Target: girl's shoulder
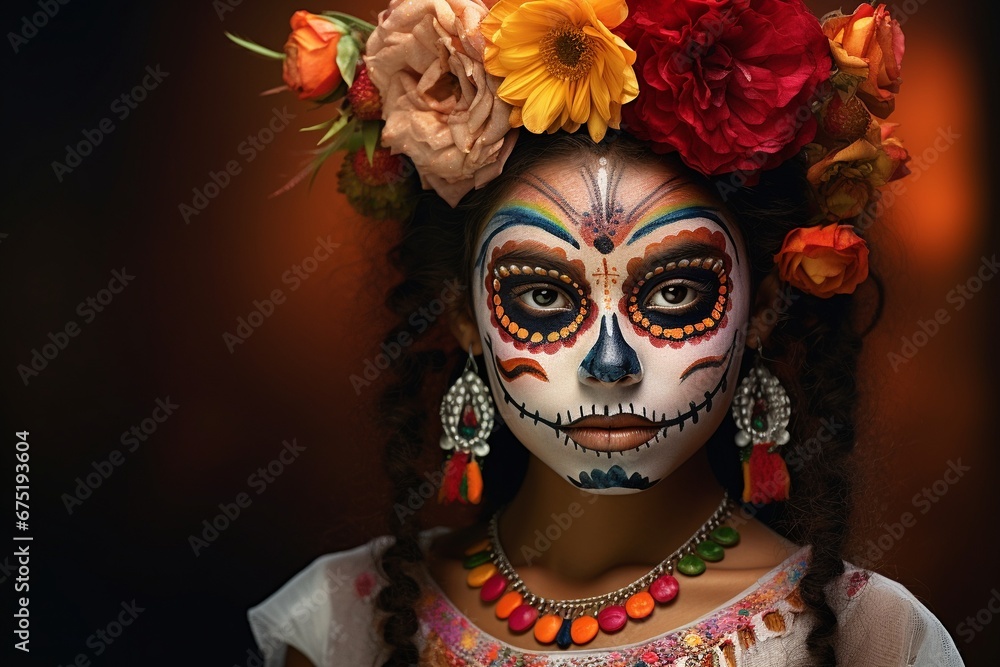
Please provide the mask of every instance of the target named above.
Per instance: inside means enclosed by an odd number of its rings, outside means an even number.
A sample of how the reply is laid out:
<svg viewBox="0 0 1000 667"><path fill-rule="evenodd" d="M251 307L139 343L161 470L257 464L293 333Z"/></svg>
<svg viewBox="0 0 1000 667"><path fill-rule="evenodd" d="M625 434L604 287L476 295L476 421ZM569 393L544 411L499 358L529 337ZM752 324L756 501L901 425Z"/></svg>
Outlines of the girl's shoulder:
<svg viewBox="0 0 1000 667"><path fill-rule="evenodd" d="M963 664L952 638L936 616L904 585L880 574L846 563L846 571L827 588L827 597L838 618L838 658L845 664L943 666L954 667Z"/></svg>
<svg viewBox="0 0 1000 667"><path fill-rule="evenodd" d="M287 647L292 645L315 665L328 665L332 655L336 655L337 664L375 664L383 649L375 627L373 597L386 582L377 567L381 555L393 541L390 536L381 536L355 548L318 557L289 580L278 590L248 611L249 622L266 667L279 667L284 664ZM420 534L424 547L444 529L432 529Z"/></svg>

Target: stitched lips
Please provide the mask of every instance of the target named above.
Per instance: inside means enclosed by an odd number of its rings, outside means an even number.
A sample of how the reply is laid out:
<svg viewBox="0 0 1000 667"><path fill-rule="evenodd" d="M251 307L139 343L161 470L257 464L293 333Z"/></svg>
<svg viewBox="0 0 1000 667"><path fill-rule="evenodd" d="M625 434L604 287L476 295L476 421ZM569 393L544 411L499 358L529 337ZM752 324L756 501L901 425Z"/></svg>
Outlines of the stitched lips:
<svg viewBox="0 0 1000 667"><path fill-rule="evenodd" d="M655 437L662 427L648 419L632 414L620 414L615 416L594 415L583 417L563 427L563 429L574 442L589 449L608 452L634 449Z"/></svg>

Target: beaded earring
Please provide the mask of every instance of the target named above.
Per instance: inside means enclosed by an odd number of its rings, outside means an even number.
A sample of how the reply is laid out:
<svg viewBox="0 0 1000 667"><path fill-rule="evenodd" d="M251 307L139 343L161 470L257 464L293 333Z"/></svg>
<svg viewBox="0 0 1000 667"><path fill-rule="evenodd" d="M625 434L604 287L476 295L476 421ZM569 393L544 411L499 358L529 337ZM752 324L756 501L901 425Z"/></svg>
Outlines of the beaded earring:
<svg viewBox="0 0 1000 667"><path fill-rule="evenodd" d="M481 460L489 453L490 447L487 439L494 426L495 410L489 390L478 374L478 368L470 347L468 359L462 374L446 393L441 402L440 415L443 431L440 441L441 448L448 454L444 466L444 475L437 499L443 503L457 502L478 504L481 499L483 486L481 470L477 458Z"/></svg>
<svg viewBox="0 0 1000 667"><path fill-rule="evenodd" d="M788 394L778 380L762 363L761 347L759 348L754 366L742 381L732 404L732 414L739 430L735 437L742 464L744 484L742 499L745 503L763 504L789 499L790 477L779 449L791 439L787 427L791 412Z"/></svg>

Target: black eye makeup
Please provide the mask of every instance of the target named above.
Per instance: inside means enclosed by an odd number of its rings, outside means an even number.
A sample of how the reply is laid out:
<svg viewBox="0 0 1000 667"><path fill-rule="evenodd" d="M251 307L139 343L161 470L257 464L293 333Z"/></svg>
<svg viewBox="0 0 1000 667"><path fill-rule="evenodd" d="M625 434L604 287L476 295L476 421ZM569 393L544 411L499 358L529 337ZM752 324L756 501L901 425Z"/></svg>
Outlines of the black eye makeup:
<svg viewBox="0 0 1000 667"><path fill-rule="evenodd" d="M586 321L591 308L585 287L567 272L524 264L516 261L506 262L501 261L493 267L492 276L488 281L489 297L497 325L517 340L530 346L550 344L571 338Z"/></svg>
<svg viewBox="0 0 1000 667"><path fill-rule="evenodd" d="M650 270L626 287L628 316L635 325L652 337L678 341L698 336L716 328L722 319L729 296L729 283L724 261L719 257L705 256L669 261Z"/></svg>

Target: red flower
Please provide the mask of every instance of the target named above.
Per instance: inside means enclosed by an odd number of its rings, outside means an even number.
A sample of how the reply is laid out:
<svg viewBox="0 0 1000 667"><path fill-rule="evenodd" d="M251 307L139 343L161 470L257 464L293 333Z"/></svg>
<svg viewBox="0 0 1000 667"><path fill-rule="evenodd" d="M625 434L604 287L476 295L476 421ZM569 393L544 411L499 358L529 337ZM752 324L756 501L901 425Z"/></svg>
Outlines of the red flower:
<svg viewBox="0 0 1000 667"><path fill-rule="evenodd" d="M626 21L616 30L637 53L636 69L641 88L637 100L623 108L623 122L634 136L651 142L662 152L678 151L686 164L707 175L772 168L789 158L814 138L817 123L809 105L831 73L830 48L817 19L800 0L636 0Z"/></svg>

